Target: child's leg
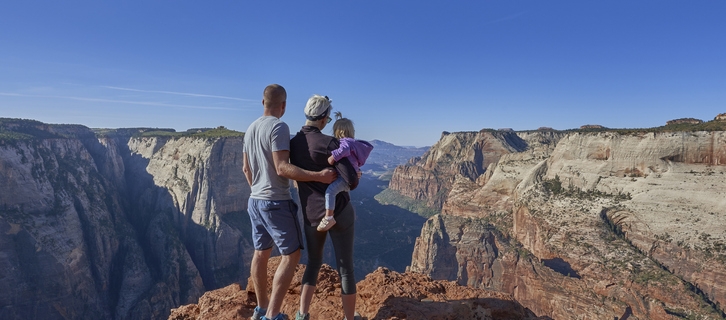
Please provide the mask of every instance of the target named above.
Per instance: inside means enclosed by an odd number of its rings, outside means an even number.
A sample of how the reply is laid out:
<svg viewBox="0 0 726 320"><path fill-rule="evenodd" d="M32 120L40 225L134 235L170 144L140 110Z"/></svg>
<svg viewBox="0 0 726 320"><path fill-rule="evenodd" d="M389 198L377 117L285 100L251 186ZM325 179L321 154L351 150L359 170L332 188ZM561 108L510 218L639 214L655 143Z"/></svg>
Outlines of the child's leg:
<svg viewBox="0 0 726 320"><path fill-rule="evenodd" d="M335 198L337 194L343 191L349 191L349 187L343 178L339 176L336 180L327 187L325 194L325 200L326 216L332 216L335 208Z"/></svg>

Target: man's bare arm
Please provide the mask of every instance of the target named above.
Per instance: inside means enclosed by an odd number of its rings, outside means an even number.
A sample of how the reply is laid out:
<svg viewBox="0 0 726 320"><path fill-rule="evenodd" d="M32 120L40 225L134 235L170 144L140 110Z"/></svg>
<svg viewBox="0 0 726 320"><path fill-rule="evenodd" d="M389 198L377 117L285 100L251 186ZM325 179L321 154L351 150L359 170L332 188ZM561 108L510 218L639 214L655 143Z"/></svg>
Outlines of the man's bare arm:
<svg viewBox="0 0 726 320"><path fill-rule="evenodd" d="M252 186L252 175L251 170L249 165L249 161L247 155L247 153L243 153L243 172L249 185Z"/></svg>
<svg viewBox="0 0 726 320"><path fill-rule="evenodd" d="M336 179L337 175L335 171L331 168L327 168L321 171L317 172L302 169L294 165L289 162L289 150L284 150L282 151L277 151L273 152L273 159L277 174L283 177L297 181L316 181L328 184L332 183Z"/></svg>

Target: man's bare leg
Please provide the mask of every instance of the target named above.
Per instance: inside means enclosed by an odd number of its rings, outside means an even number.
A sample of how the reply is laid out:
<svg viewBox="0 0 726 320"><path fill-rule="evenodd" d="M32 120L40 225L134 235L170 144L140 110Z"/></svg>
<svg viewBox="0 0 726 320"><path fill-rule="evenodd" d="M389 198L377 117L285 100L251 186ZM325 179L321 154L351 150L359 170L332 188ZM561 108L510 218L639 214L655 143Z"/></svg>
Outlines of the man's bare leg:
<svg viewBox="0 0 726 320"><path fill-rule="evenodd" d="M269 301L267 281L267 270L268 262L272 248L260 251L256 249L254 252L250 271L254 286L257 303L260 308L265 309L268 307Z"/></svg>
<svg viewBox="0 0 726 320"><path fill-rule="evenodd" d="M313 295L316 289L316 286L308 285L303 285L301 295L299 311L302 315L309 313L309 309Z"/></svg>
<svg viewBox="0 0 726 320"><path fill-rule="evenodd" d="M285 295L289 287L295 272L296 267L299 261L302 252L299 249L288 255L283 255L274 277L272 290L266 316L266 318L271 319L278 315Z"/></svg>
<svg viewBox="0 0 726 320"><path fill-rule="evenodd" d="M349 294L345 295L341 294L343 309L346 319L347 320L352 320L354 319L356 304L356 294Z"/></svg>

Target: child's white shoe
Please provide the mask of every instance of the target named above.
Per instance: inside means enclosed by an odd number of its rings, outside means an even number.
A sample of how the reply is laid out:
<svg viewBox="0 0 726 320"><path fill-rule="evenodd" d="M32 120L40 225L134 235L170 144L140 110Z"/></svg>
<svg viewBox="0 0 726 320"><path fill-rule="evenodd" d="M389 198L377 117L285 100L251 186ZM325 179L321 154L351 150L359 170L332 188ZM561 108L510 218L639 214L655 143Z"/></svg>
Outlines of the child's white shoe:
<svg viewBox="0 0 726 320"><path fill-rule="evenodd" d="M336 222L333 216L325 216L317 227L317 231L324 232L328 230L336 224Z"/></svg>

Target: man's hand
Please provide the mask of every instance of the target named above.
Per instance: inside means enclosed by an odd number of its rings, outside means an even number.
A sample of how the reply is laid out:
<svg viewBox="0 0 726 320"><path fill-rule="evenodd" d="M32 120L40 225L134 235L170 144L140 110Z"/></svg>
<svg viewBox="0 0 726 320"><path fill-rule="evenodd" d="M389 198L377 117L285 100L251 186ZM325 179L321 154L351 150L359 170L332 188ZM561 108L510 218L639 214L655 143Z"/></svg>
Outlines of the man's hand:
<svg viewBox="0 0 726 320"><path fill-rule="evenodd" d="M278 175L293 180L305 182L308 181L316 181L328 184L332 183L337 177L337 172L331 168L328 168L318 172L305 170L294 165L289 162L289 150L273 151L273 159L275 166Z"/></svg>
<svg viewBox="0 0 726 320"><path fill-rule="evenodd" d="M328 184L332 183L337 177L337 171L331 168L327 168L317 173L320 175L318 181L323 183Z"/></svg>

